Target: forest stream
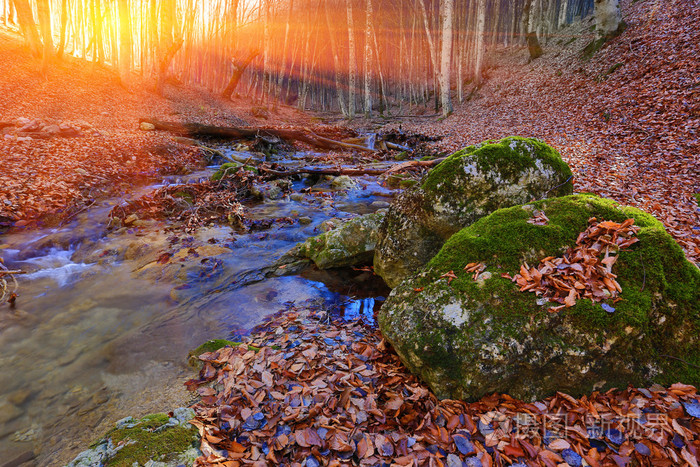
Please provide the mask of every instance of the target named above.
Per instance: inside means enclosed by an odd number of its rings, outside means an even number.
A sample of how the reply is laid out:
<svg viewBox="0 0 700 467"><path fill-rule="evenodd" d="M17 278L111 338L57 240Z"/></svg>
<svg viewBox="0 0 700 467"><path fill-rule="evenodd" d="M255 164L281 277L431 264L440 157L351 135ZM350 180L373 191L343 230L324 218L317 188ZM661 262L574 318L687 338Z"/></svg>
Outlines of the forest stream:
<svg viewBox="0 0 700 467"><path fill-rule="evenodd" d="M168 177L118 198L105 200L57 228L12 232L4 236L2 255L8 268L21 270L16 310L4 310L0 316L0 424L0 450L7 460L33 452L39 465L63 465L121 418L186 405L190 397L181 384L194 373L187 365L187 352L211 338L235 339L261 323L265 317L292 305L324 306L347 316L373 319L373 309L389 290L368 271L352 270L321 271L314 269L295 275L239 283L240 276L272 264L298 242L321 233L321 223L332 218L348 218L386 207L394 193L372 176L355 177L351 189L336 191L328 186L328 181L304 178L293 182L291 192L281 199L246 203L247 217L254 220L289 218L292 222L273 223L269 230L240 232L227 225L210 225L189 233L167 229L167 222L151 222L135 228L108 229L109 213L115 206L144 195L163 185L192 183L212 176L217 166L183 177ZM144 265L140 255L111 261L94 261L95 253L122 250L133 242L145 244L151 252L211 243L232 250L216 257L220 270L215 279L198 280L184 295L174 292L174 282L154 280L134 272ZM294 167L300 160L278 160L282 166Z"/></svg>

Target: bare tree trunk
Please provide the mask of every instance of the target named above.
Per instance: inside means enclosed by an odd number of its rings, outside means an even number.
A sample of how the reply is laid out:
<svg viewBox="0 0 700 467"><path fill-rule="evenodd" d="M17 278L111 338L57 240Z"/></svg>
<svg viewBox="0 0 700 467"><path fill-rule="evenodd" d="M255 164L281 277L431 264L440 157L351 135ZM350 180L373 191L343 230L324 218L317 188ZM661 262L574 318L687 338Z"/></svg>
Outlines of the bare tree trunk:
<svg viewBox="0 0 700 467"><path fill-rule="evenodd" d="M56 54L58 59L62 58L65 49L66 39L66 32L68 21L68 15L67 0L62 0L61 5L61 28L60 33L59 44L58 49Z"/></svg>
<svg viewBox="0 0 700 467"><path fill-rule="evenodd" d="M432 28L431 28L425 4L425 0L417 0L421 9L426 36L428 42L430 58L430 61L432 65L432 71L433 81L435 85L435 107L437 112L438 101L437 94L438 91L437 86L438 82L439 67L437 61L437 49L433 40Z"/></svg>
<svg viewBox="0 0 700 467"><path fill-rule="evenodd" d="M94 47L93 60L100 64L102 64L104 60L104 53L102 29L102 24L101 9L99 0L92 0L92 15L93 37L93 45Z"/></svg>
<svg viewBox="0 0 700 467"><path fill-rule="evenodd" d="M332 26L331 19L331 15L329 9L329 0L326 0L325 5L325 14L331 45L331 51L333 56L334 68L334 76L339 106L339 107L343 116L347 116L348 112L344 102L344 98L340 78L340 67L338 54L335 37L335 31Z"/></svg>
<svg viewBox="0 0 700 467"><path fill-rule="evenodd" d="M221 96L226 99L230 99L246 69L255 57L260 54L259 50L252 50L245 58L234 60L232 60L233 66L233 73L226 87L222 92Z"/></svg>
<svg viewBox="0 0 700 467"><path fill-rule="evenodd" d="M53 55L54 52L51 28L51 16L49 0L37 0L37 8L39 24L39 29L40 27L43 42L42 63L42 74L46 74L48 70L49 61Z"/></svg>
<svg viewBox="0 0 700 467"><path fill-rule="evenodd" d="M567 17L569 0L562 0L559 13L557 28L560 28L567 24Z"/></svg>
<svg viewBox="0 0 700 467"><path fill-rule="evenodd" d="M119 65L120 77L123 84L127 84L129 80L129 74L131 69L132 59L131 23L129 4L129 0L118 0L119 30Z"/></svg>
<svg viewBox="0 0 700 467"><path fill-rule="evenodd" d="M475 44L476 42L476 51L474 65L474 81L477 86L482 83L482 75L483 59L485 44L484 45L485 27L486 0L478 0L477 22Z"/></svg>
<svg viewBox="0 0 700 467"><path fill-rule="evenodd" d="M537 33L532 30L533 26L532 13L531 9L533 0L525 0L522 16L522 30L525 35L529 53L529 61L539 58L543 52L538 40Z"/></svg>
<svg viewBox="0 0 700 467"><path fill-rule="evenodd" d="M440 81L441 95L442 113L445 117L452 113L453 109L450 93L450 77L452 53L453 20L454 14L454 0L442 0L442 43L441 58Z"/></svg>
<svg viewBox="0 0 700 467"><path fill-rule="evenodd" d="M594 13L596 24L596 33L599 38L608 37L614 35L618 30L621 20L621 14L618 0L594 0Z"/></svg>
<svg viewBox="0 0 700 467"><path fill-rule="evenodd" d="M25 39L33 55L40 56L41 52L41 43L35 22L34 22L32 10L28 1L29 0L13 0L19 25Z"/></svg>
<svg viewBox="0 0 700 467"><path fill-rule="evenodd" d="M167 72L171 62L175 55L181 47L183 42L177 23L177 9L175 0L162 0L161 5L161 37L159 50L160 60L158 67L158 73L156 87L156 92L162 96L164 86L164 82L167 76Z"/></svg>
<svg viewBox="0 0 700 467"><path fill-rule="evenodd" d="M293 0L290 0L288 10L286 22L283 46L282 51L282 57L280 67L277 78L276 101L277 103L281 98L281 92L286 68L288 48L288 42L289 34L294 2Z"/></svg>
<svg viewBox="0 0 700 467"><path fill-rule="evenodd" d="M269 102L269 97L272 90L270 88L270 70L271 66L270 53L270 41L271 43L270 30L271 17L270 8L270 0L263 0L261 7L261 19L263 22L263 71L261 86L261 104ZM264 5L264 11L262 8Z"/></svg>
<svg viewBox="0 0 700 467"><path fill-rule="evenodd" d="M371 84L372 73L371 72L371 60L372 52L371 48L372 14L372 0L366 0L366 20L365 49L364 72L364 113L368 119L371 115L372 107Z"/></svg>
<svg viewBox="0 0 700 467"><path fill-rule="evenodd" d="M355 99L356 77L356 64L355 49L354 26L354 22L352 6L352 0L346 0L348 29L348 51L349 55L348 62L348 89L348 118L353 119L355 116Z"/></svg>
<svg viewBox="0 0 700 467"><path fill-rule="evenodd" d="M372 35L374 44L374 48L377 61L377 71L379 78L380 88L379 111L382 115L385 109L388 111L388 103L386 90L385 83L381 65L381 59L379 47L378 42L376 36L376 32L372 26Z"/></svg>

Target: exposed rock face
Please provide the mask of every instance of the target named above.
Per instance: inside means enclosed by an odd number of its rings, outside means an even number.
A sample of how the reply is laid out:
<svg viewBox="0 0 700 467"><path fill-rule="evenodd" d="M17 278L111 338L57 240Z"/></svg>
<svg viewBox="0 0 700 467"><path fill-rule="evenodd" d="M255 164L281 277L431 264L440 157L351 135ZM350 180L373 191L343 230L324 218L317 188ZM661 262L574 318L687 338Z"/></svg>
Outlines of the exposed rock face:
<svg viewBox="0 0 700 467"><path fill-rule="evenodd" d="M371 262L374 255L379 228L385 216L384 210L354 218L333 229L311 238L300 244L293 251L293 256L311 259L319 269L326 269L340 267L344 267Z"/></svg>
<svg viewBox="0 0 700 467"><path fill-rule="evenodd" d="M596 25L596 32L599 38L608 37L616 34L621 21L621 13L619 5L619 0L595 0L594 5L594 13Z"/></svg>
<svg viewBox="0 0 700 467"><path fill-rule="evenodd" d="M537 140L528 138L511 137L495 142L487 142L458 151L433 169L419 187L405 192L393 203L381 228L378 248L374 260L375 272L382 277L390 287L396 287L400 282L420 269L436 254L447 239L455 232L497 209L524 203L546 197L564 196L572 193L571 172L556 150Z"/></svg>
<svg viewBox="0 0 700 467"><path fill-rule="evenodd" d="M421 272L394 289L379 313L380 328L408 368L429 384L438 397L473 400L494 392L507 393L516 398L538 399L562 390L576 397L598 389L623 388L629 384L646 386L653 382L699 384L700 377L700 270L684 258L683 252L658 221L640 210L620 207L611 201L589 195L579 195L535 202L532 206L518 206L499 210L455 234ZM520 291L518 286L500 274L515 275L524 261L533 266L547 256L560 256L565 248L574 244L591 217L618 222L631 218L641 228L637 234L639 241L629 249L620 251L613 271L622 289L619 302L596 303L582 298L573 306L557 312L548 312L551 304L531 293ZM484 262L487 270L477 279L462 270L469 262ZM528 224L534 210L542 210L550 220L547 225ZM452 280L442 275L452 270L458 278Z"/></svg>

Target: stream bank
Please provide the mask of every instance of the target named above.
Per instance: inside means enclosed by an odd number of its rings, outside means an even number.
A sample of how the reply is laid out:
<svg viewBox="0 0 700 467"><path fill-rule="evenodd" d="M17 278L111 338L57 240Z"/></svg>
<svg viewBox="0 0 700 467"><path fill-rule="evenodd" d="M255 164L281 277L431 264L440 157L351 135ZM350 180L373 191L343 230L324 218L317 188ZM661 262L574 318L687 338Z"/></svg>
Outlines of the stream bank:
<svg viewBox="0 0 700 467"><path fill-rule="evenodd" d="M296 177L280 198L243 200L248 226L230 225L212 219L192 230L169 219L151 219L138 215L115 223L115 213L167 187L184 190L206 183L219 166L213 166L185 177L169 177L138 189L126 197L106 200L78 214L61 227L10 232L4 235L2 255L7 265L24 271L15 310L3 309L0 324L1 367L9 369L2 374L0 402L5 407L0 449L7 459L30 453L38 465L63 465L126 414L137 416L167 408L187 405L191 398L182 384L192 374L185 361L190 350L211 338L239 339L267 316L290 306L319 306L370 318L375 299L389 292L375 281L369 271L322 271L310 269L301 274L250 281L241 279L272 263L298 243L321 232L325 221L337 222L386 207L396 191L383 185L376 176L353 177L350 183L333 183L337 177ZM304 158L325 159L326 155L302 154L296 162L280 155L279 165L308 163Z"/></svg>

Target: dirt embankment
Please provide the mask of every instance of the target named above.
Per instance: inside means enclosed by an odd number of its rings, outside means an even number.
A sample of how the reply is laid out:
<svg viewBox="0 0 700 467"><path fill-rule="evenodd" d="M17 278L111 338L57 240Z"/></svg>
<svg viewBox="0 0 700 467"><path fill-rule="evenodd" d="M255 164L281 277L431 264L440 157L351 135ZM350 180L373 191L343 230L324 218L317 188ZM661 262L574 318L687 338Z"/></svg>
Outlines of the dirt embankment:
<svg viewBox="0 0 700 467"><path fill-rule="evenodd" d="M39 74L39 61L30 56L19 37L0 31L0 63L4 64L0 78L0 214L0 227L34 225L38 219L47 220L55 214L58 220L106 195L126 191L140 180L161 173L175 173L189 170L201 164L202 156L197 149L176 142L172 136L164 133L139 131L138 118L153 117L171 121L195 121L212 125L267 126L309 125L309 118L293 109L284 107L264 120L254 117L251 112L252 104L249 100L225 101L211 93L180 87L166 87L164 98L155 94L151 82L137 77L126 87L121 85L118 76L109 68L69 57L52 65L46 77ZM52 129L56 132L48 139L32 137L32 132L20 131L32 126Z"/></svg>

